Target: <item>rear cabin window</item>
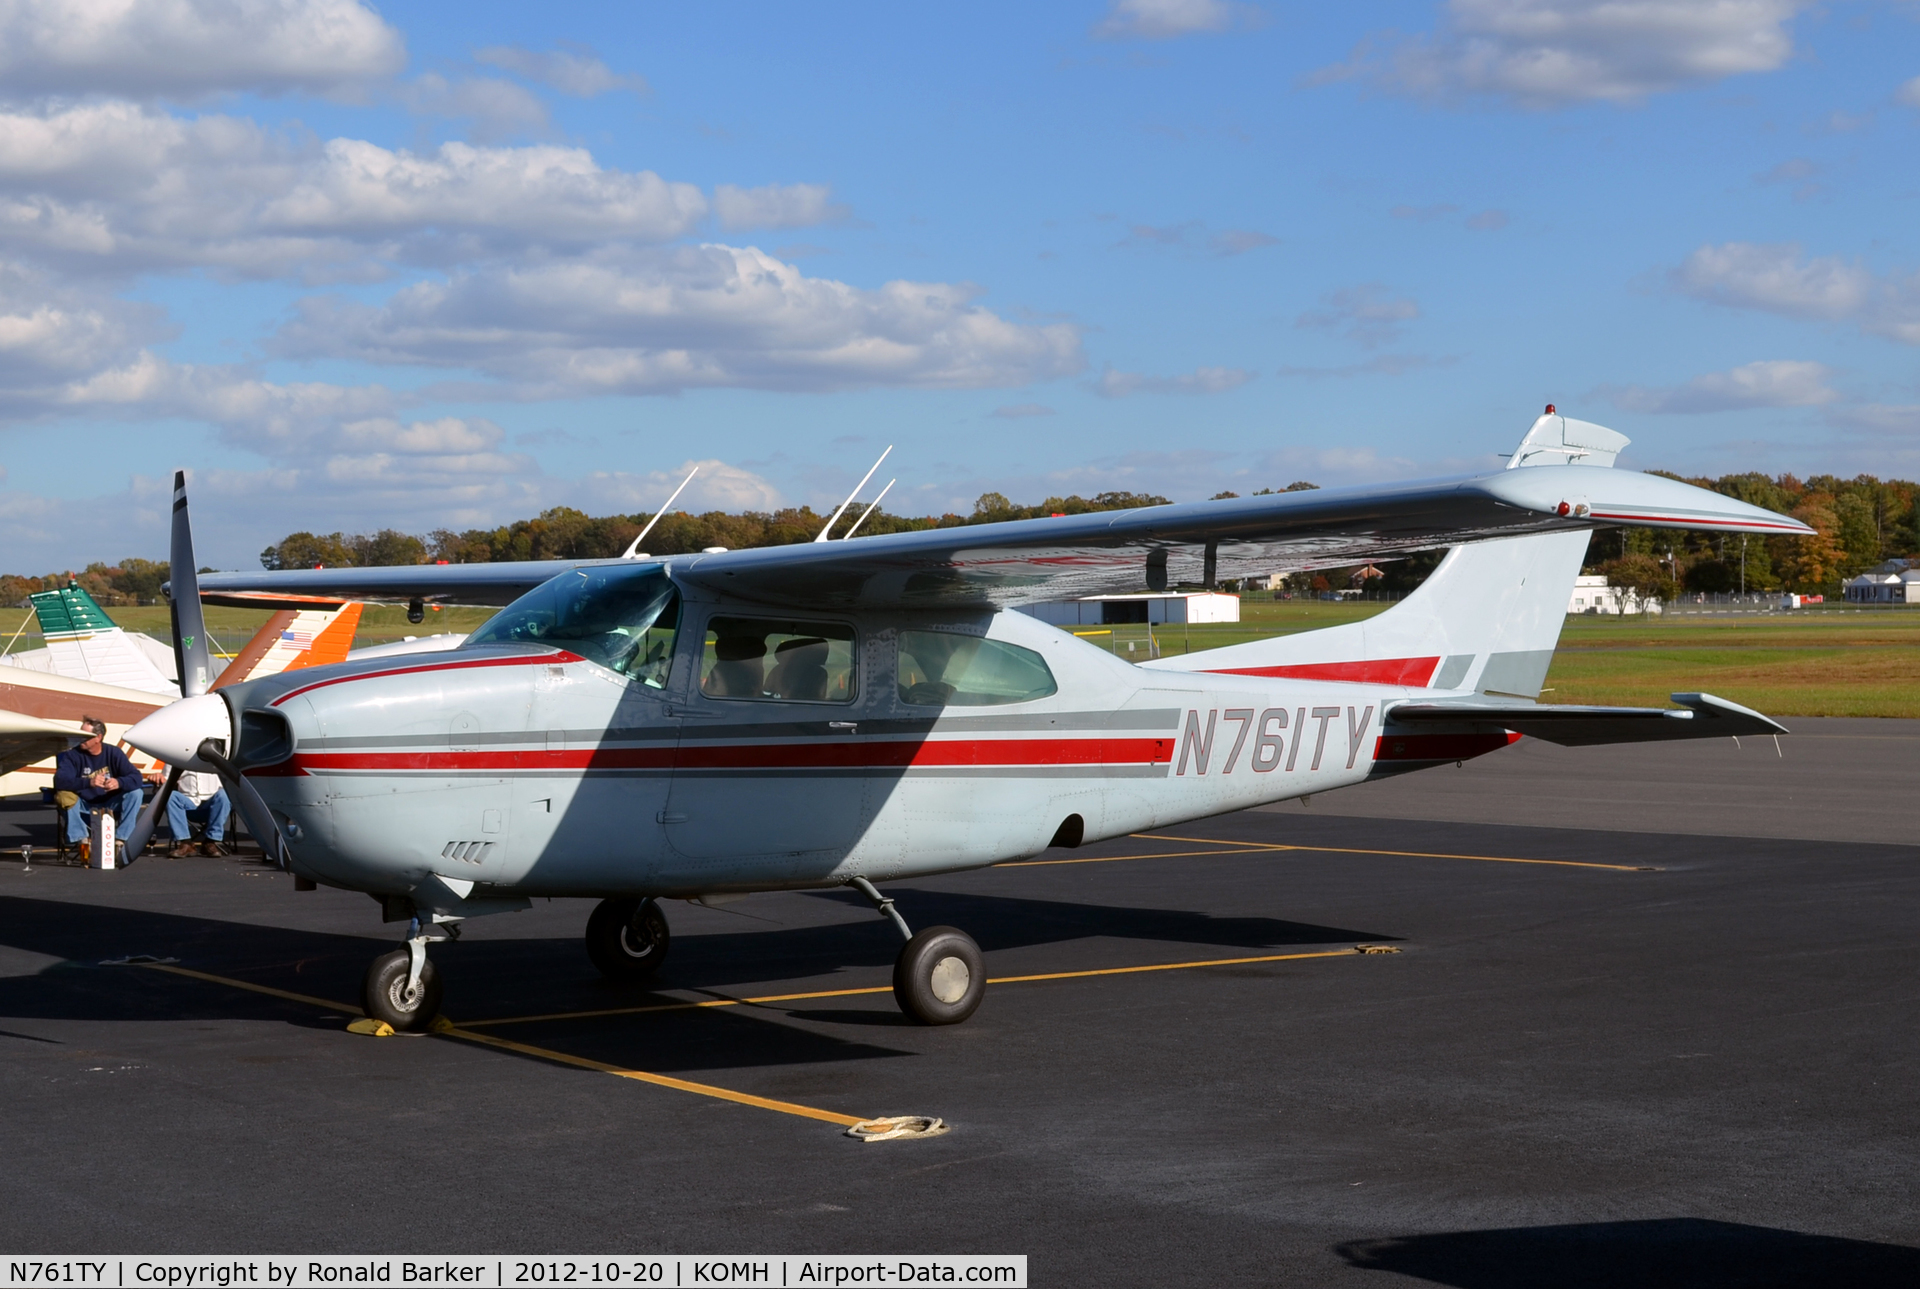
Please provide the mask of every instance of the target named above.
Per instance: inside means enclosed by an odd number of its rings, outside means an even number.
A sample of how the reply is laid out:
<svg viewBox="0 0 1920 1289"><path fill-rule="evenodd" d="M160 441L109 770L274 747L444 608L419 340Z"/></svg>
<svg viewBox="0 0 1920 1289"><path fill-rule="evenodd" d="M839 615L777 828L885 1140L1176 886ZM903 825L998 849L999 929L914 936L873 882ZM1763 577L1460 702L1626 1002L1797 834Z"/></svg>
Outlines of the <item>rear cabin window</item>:
<svg viewBox="0 0 1920 1289"><path fill-rule="evenodd" d="M1023 702L1048 697L1057 692L1057 685L1043 657L1035 651L1000 641L953 633L906 630L899 633L899 701L918 706L990 706Z"/></svg>
<svg viewBox="0 0 1920 1289"><path fill-rule="evenodd" d="M857 695L857 676L854 664L855 635L851 626L836 623L727 617L709 620L701 666L701 692L709 698L766 701L846 703Z"/></svg>

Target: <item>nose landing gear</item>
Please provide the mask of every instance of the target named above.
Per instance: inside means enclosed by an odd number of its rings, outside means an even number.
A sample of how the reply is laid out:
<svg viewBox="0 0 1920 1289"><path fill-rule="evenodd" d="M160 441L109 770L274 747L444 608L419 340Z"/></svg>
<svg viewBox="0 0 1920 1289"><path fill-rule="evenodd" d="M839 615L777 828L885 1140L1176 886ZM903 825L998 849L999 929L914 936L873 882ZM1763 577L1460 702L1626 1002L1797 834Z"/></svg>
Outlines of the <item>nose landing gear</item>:
<svg viewBox="0 0 1920 1289"><path fill-rule="evenodd" d="M442 987L436 970L425 954L429 939L421 930L418 918L411 921L406 947L377 957L370 965L363 983L363 1006L368 1018L383 1021L398 1032L423 1032L438 1014L442 995Z"/></svg>
<svg viewBox="0 0 1920 1289"><path fill-rule="evenodd" d="M933 926L913 934L890 898L883 897L867 878L857 876L848 882L876 906L881 915L891 920L906 940L894 969L893 990L901 1011L924 1026L958 1024L971 1016L983 1000L986 983L983 957L977 943L963 931L953 927Z"/></svg>

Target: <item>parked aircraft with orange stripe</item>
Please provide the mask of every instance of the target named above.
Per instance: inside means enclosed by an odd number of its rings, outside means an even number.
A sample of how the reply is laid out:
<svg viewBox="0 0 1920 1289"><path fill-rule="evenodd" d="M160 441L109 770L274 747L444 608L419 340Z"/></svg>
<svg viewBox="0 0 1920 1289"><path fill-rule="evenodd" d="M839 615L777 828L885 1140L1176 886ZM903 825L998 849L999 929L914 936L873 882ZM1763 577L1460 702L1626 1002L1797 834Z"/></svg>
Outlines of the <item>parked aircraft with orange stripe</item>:
<svg viewBox="0 0 1920 1289"><path fill-rule="evenodd" d="M185 700L143 721L128 738L171 764L213 770L298 881L367 892L409 930L404 947L373 962L363 991L368 1014L401 1029L428 1025L440 997L427 932L544 897L594 897L587 949L610 976L639 980L657 969L670 944L661 898L711 899L764 890L853 886L908 936L894 978L902 1009L927 1024L961 1021L978 1005L986 976L976 944L954 927L910 931L875 883L987 865L1483 754L1528 734L1568 744L1782 732L1767 717L1707 695L1679 695L1670 710L1541 706L1538 698L1591 531L1606 522L1777 533L1804 531L1792 520L1666 478L1609 469L1625 437L1548 410L1503 471L1463 479L1310 492L683 557L214 575L205 588L444 601L505 606L457 649L427 658L374 658L260 679ZM1018 610L1048 599L1351 563L1434 547L1453 547L1416 594L1370 621L1133 665ZM174 569L193 569L183 480L176 483ZM184 577L174 596L188 638L198 600Z"/></svg>
<svg viewBox="0 0 1920 1289"><path fill-rule="evenodd" d="M32 719L0 732L0 797L32 792L51 785L55 767L44 740L28 736L36 721L75 730L84 715L106 723L108 741L120 743L127 729L180 695L167 645L128 633L116 625L84 589L71 586L31 596L46 646L0 657L0 712ZM342 662L348 657L364 605L329 597L235 595L219 599L230 605L269 609L272 615L219 671L211 686L213 690L290 670ZM159 763L134 749L130 758L146 775L165 772Z"/></svg>

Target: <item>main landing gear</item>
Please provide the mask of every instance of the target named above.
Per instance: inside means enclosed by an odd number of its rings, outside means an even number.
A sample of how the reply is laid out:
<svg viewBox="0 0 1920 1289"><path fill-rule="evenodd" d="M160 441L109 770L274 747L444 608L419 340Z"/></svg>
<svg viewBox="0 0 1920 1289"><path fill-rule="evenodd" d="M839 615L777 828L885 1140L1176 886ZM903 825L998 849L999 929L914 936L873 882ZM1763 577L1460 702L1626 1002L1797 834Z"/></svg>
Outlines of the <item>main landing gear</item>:
<svg viewBox="0 0 1920 1289"><path fill-rule="evenodd" d="M363 983L363 1007L368 1018L384 1022L400 1032L424 1032L438 1014L443 990L434 966L425 955L430 938L423 933L419 917L412 918L405 947L373 959ZM448 939L457 935L456 925L447 923Z"/></svg>
<svg viewBox="0 0 1920 1289"><path fill-rule="evenodd" d="M667 954L670 944L670 934L665 916L653 899L612 898L601 901L590 915L586 931L586 951L596 967L611 980L630 983L647 979L657 971Z"/></svg>
<svg viewBox="0 0 1920 1289"><path fill-rule="evenodd" d="M904 1014L924 1025L958 1024L972 1015L984 997L986 978L982 953L972 937L954 927L936 926L912 932L890 898L883 897L867 878L855 877L848 882L877 907L881 915L891 920L906 941L894 967L893 988L896 1000Z"/></svg>

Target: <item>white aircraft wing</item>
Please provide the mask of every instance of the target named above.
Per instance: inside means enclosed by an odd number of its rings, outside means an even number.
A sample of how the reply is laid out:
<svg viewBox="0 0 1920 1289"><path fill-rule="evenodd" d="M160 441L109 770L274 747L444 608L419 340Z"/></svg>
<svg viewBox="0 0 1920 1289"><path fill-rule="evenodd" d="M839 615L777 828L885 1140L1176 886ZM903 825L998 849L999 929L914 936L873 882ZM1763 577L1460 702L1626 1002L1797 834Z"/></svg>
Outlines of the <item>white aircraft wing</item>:
<svg viewBox="0 0 1920 1289"><path fill-rule="evenodd" d="M1577 465L1535 465L1473 477L1313 491L882 535L848 540L670 557L676 577L735 597L782 605L844 609L864 606L1007 607L1036 601L1165 587L1182 582L1337 566L1495 538L1610 526L1663 527L1802 536L1813 530L1788 517L1660 476ZM533 561L529 562L210 574L199 579L204 591L263 590L502 605L567 569L615 561Z"/></svg>
<svg viewBox="0 0 1920 1289"><path fill-rule="evenodd" d="M12 711L0 710L0 776L55 755L86 739L89 735L70 724L62 724Z"/></svg>

